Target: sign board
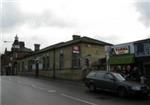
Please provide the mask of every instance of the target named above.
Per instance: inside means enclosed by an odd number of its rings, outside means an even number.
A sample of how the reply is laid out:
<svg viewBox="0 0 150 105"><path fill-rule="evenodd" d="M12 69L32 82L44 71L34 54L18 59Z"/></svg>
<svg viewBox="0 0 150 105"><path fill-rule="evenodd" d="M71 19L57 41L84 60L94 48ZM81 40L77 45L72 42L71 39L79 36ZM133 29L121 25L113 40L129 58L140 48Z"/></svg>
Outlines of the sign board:
<svg viewBox="0 0 150 105"><path fill-rule="evenodd" d="M114 51L116 55L124 54L128 54L129 52L129 47L127 46L120 46L122 47L118 47L114 48Z"/></svg>
<svg viewBox="0 0 150 105"><path fill-rule="evenodd" d="M74 45L72 49L73 53L75 53L79 54L80 52L80 46L75 45L75 47Z"/></svg>

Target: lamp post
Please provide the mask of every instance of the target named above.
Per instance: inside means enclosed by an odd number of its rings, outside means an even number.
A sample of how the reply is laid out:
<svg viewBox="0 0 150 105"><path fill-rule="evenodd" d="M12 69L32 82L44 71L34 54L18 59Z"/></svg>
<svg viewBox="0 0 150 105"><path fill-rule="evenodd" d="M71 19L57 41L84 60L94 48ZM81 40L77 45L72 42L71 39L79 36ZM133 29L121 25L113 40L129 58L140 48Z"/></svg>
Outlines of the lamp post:
<svg viewBox="0 0 150 105"><path fill-rule="evenodd" d="M110 54L110 46L105 46L106 58L106 70L109 71L110 71L110 66L109 62Z"/></svg>

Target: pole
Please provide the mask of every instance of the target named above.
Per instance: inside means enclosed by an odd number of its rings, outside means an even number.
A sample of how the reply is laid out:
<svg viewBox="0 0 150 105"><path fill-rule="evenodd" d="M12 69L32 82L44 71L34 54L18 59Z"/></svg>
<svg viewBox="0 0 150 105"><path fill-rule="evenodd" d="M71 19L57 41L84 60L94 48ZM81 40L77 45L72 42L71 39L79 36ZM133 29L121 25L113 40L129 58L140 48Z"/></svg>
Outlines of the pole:
<svg viewBox="0 0 150 105"><path fill-rule="evenodd" d="M109 53L110 50L110 46L105 46L106 56L106 70L109 71L110 71L109 56L110 56Z"/></svg>
<svg viewBox="0 0 150 105"><path fill-rule="evenodd" d="M109 54L107 52L106 57L106 65L107 71L110 71L109 58Z"/></svg>

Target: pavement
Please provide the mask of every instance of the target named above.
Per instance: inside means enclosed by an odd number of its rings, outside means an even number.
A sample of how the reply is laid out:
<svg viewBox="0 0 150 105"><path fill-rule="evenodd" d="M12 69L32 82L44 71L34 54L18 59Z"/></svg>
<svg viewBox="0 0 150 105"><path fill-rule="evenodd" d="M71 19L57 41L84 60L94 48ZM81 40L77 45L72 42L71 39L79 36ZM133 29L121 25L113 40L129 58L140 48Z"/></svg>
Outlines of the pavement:
<svg viewBox="0 0 150 105"><path fill-rule="evenodd" d="M103 92L99 92L93 93L89 92L87 88L84 85L82 81L74 81L60 80L56 80L40 78L27 77L17 76L1 76L1 105L150 105L150 98L146 99L137 98L130 98L124 99L119 97L114 94Z"/></svg>

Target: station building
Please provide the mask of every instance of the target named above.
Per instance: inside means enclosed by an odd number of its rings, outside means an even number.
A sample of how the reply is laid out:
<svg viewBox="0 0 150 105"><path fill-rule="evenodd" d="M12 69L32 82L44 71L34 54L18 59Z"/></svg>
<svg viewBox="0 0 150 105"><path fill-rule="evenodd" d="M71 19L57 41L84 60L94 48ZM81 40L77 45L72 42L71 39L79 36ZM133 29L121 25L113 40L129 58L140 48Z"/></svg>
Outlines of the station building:
<svg viewBox="0 0 150 105"><path fill-rule="evenodd" d="M73 35L73 39L69 41L65 42L63 42L49 46L40 50L39 45L36 45L34 53L30 54L19 60L18 59L17 66L17 72L20 74L25 75L23 74L30 75L34 75L38 73L38 76L50 77L55 78L65 79L74 80L78 80L83 79L87 71L84 70L91 70L94 64L98 64L101 59L105 59L106 54L105 50L105 46L109 46L112 45L112 44L101 41L87 37L82 37L77 35ZM38 72L37 70L38 68Z"/></svg>

